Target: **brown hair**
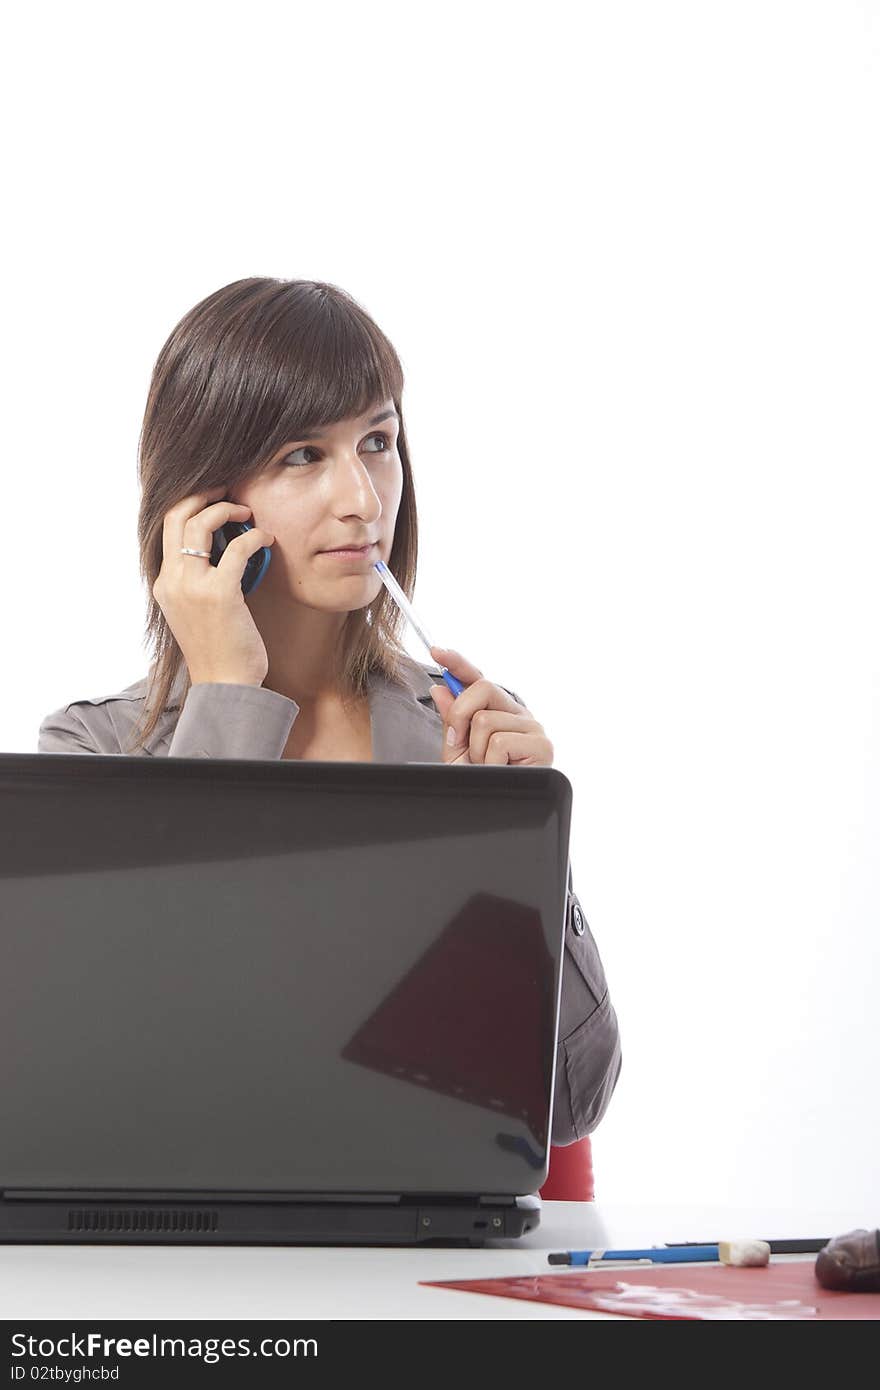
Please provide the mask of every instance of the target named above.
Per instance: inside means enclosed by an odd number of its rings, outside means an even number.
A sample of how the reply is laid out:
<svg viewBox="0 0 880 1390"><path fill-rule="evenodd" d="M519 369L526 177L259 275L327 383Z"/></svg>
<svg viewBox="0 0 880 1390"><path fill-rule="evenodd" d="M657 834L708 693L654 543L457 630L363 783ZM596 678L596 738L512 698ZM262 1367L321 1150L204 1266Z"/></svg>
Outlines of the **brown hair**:
<svg viewBox="0 0 880 1390"><path fill-rule="evenodd" d="M341 288L324 282L255 277L234 281L197 303L172 330L154 365L138 447L140 571L150 594L145 632L156 653L143 713L127 753L146 744L182 669L185 673L184 698L191 685L183 654L151 590L162 565L164 515L182 497L224 485L228 491L261 471L288 439L307 437L311 430L365 413L372 405L392 398L400 419L397 446L403 469L403 488L388 565L407 597L412 598L417 560L417 512L402 409L403 369L394 347L363 308ZM347 614L337 650L337 682L344 698L363 696L371 670L403 683L398 656L406 654L400 639L403 616L384 585L372 605Z"/></svg>

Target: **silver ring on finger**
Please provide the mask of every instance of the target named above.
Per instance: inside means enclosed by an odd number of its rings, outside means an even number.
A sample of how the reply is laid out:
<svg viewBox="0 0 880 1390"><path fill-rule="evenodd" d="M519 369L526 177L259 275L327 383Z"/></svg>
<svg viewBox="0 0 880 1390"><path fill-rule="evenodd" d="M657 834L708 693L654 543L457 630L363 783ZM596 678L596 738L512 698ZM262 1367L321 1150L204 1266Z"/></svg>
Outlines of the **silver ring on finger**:
<svg viewBox="0 0 880 1390"><path fill-rule="evenodd" d="M211 552L187 547L182 547L180 550L180 554L209 558L211 557Z"/></svg>

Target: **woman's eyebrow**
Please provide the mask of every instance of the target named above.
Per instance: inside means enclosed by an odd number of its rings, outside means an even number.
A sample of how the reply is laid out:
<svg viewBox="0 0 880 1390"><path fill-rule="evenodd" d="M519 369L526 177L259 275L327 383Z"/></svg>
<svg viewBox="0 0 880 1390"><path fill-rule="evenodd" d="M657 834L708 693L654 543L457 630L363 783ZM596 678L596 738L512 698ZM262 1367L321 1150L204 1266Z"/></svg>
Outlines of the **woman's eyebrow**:
<svg viewBox="0 0 880 1390"><path fill-rule="evenodd" d="M397 418L397 414L396 409L392 407L378 414L368 421L369 426L375 425L388 418L393 417ZM309 437L318 437L322 436L326 433L326 429L321 428L309 430Z"/></svg>

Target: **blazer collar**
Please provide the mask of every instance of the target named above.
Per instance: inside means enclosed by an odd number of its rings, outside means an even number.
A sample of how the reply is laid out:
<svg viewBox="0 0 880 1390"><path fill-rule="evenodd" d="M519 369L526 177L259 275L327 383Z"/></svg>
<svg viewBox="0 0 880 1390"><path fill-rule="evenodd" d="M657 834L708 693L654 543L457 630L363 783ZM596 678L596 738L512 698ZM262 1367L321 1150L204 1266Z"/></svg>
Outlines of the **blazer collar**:
<svg viewBox="0 0 880 1390"><path fill-rule="evenodd" d="M428 762L442 762L442 721L429 691L430 685L441 682L440 669L435 666L425 666L409 657L400 657L402 685L391 681L380 672L371 672L367 682L373 742L373 761Z"/></svg>

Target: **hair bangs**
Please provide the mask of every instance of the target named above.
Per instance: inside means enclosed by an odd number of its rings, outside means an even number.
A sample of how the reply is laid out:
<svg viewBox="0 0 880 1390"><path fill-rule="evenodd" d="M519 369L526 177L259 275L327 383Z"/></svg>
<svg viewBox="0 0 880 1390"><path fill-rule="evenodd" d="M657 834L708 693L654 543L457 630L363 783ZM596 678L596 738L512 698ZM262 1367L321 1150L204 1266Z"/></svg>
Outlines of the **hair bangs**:
<svg viewBox="0 0 880 1390"><path fill-rule="evenodd" d="M262 438L266 449L255 471L266 466L278 449L291 440L307 438L312 431L364 415L391 399L399 413L404 377L396 351L377 325L350 300L341 299L329 286L312 282L305 286L301 282L286 286L261 336L259 352L263 359L258 391L262 399Z"/></svg>

